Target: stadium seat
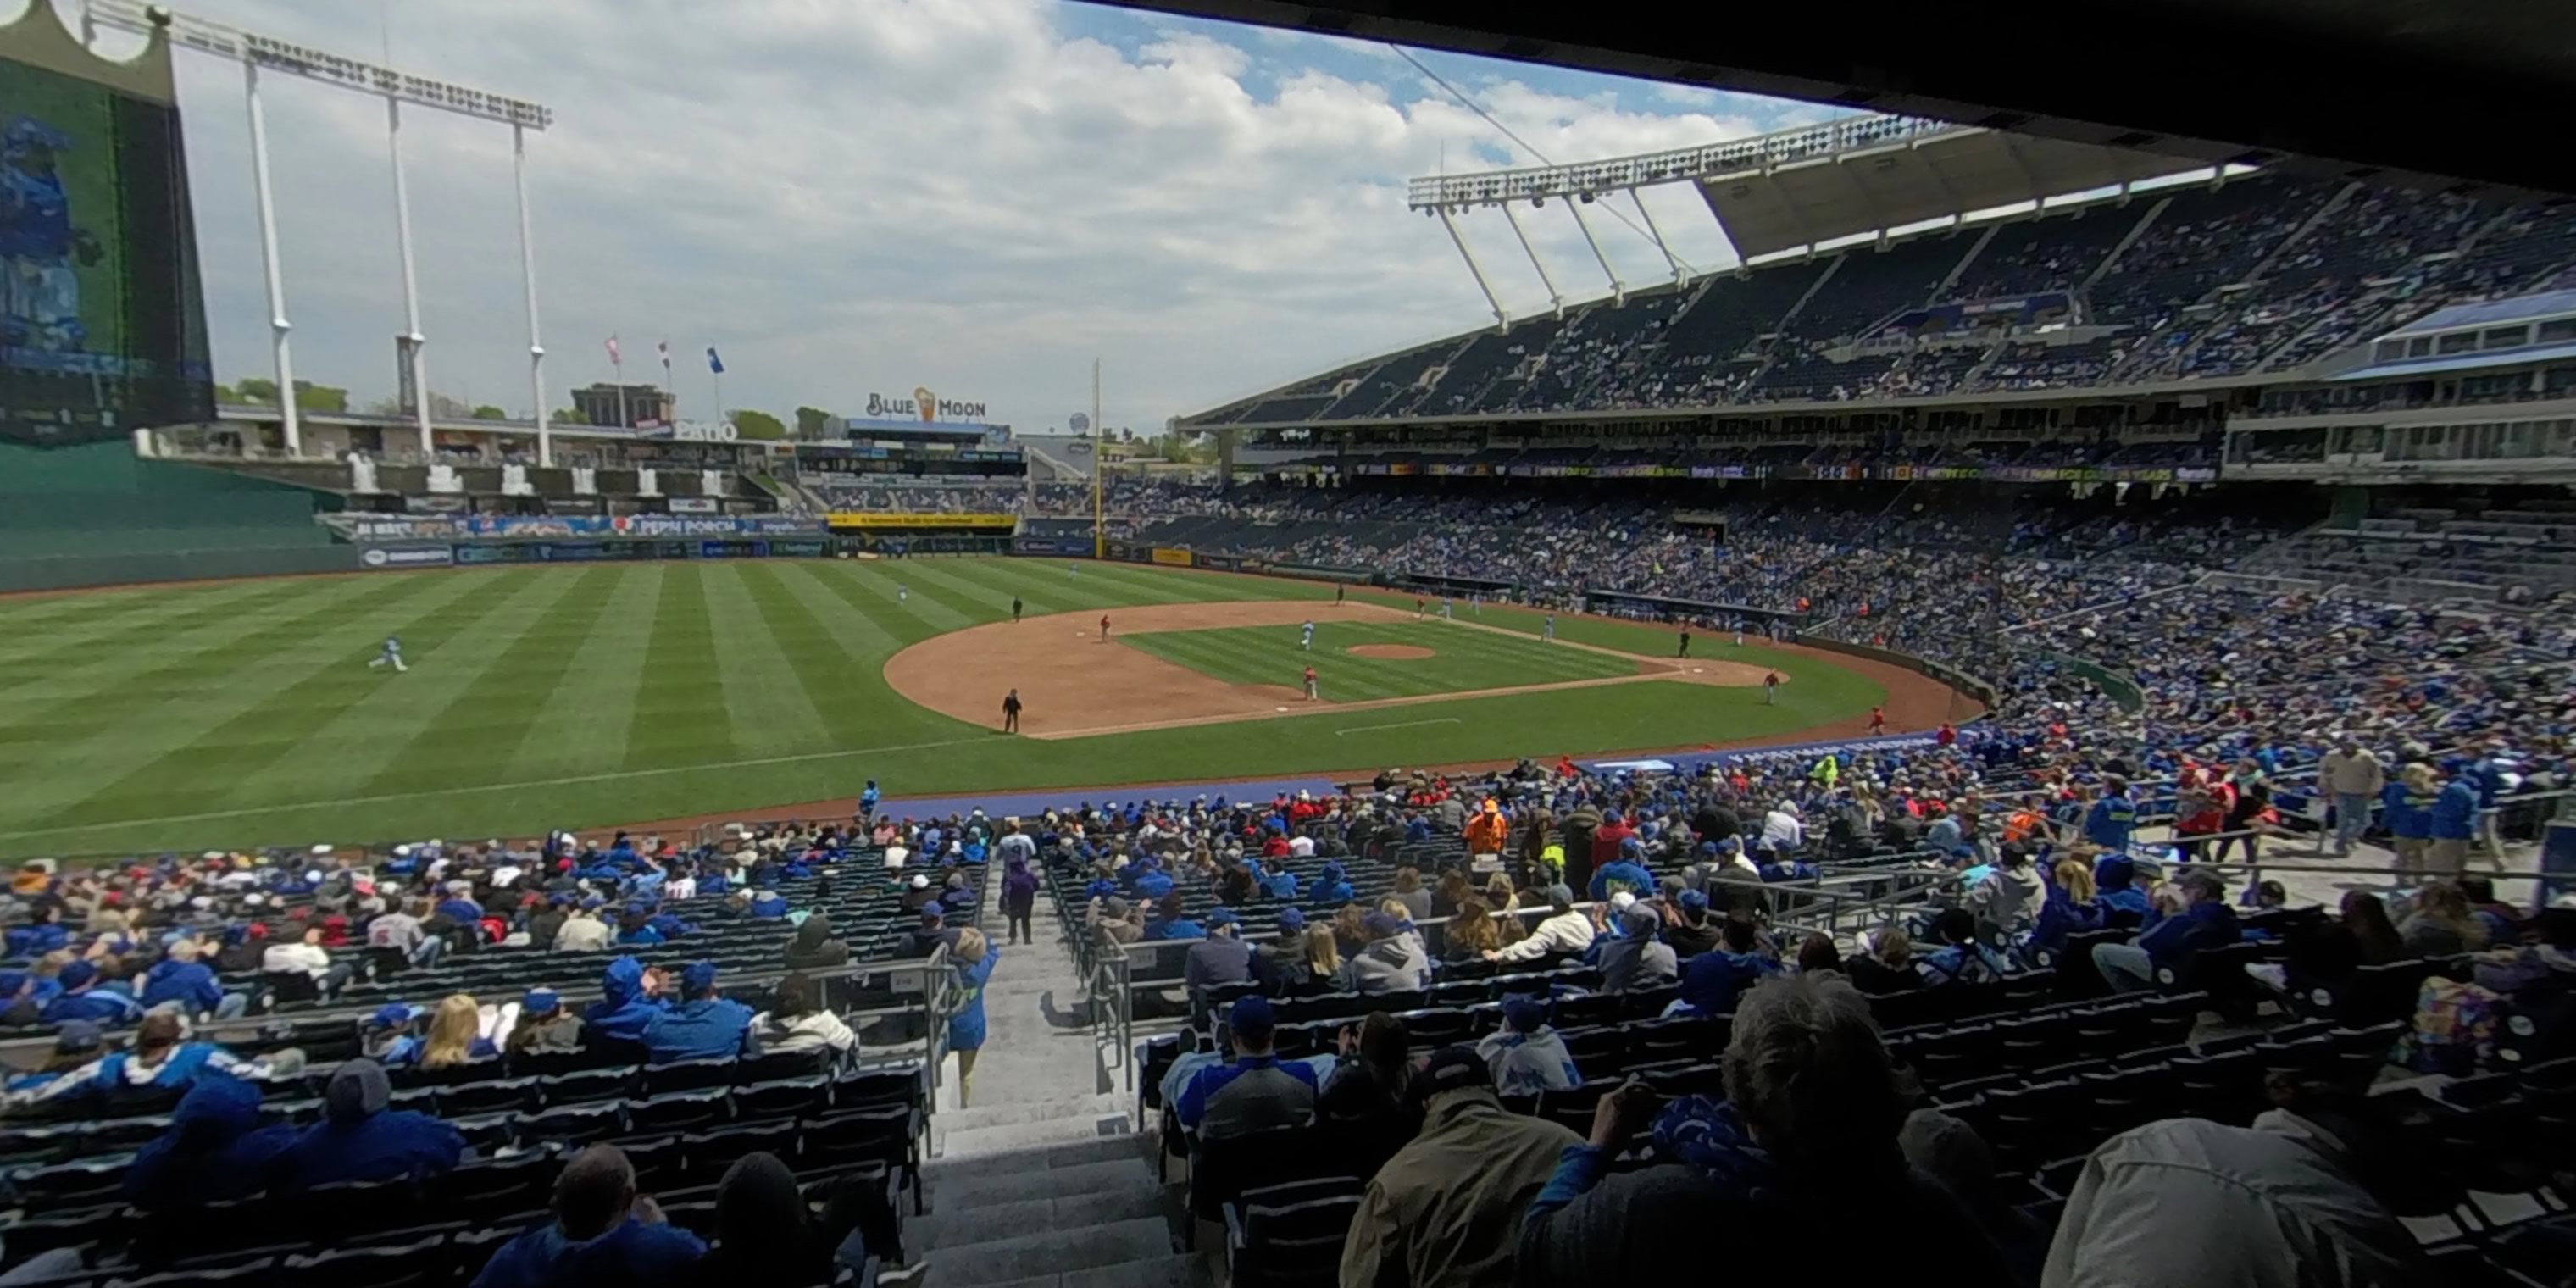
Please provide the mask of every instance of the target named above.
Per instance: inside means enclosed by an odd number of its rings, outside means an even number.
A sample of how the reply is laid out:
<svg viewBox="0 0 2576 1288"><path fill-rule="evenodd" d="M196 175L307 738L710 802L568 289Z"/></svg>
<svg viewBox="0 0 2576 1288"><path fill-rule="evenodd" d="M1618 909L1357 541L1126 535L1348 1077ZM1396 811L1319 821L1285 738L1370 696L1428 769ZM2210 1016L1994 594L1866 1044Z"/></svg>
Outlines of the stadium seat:
<svg viewBox="0 0 2576 1288"><path fill-rule="evenodd" d="M649 1097L628 1103L627 1116L634 1131L649 1133L663 1133L701 1130L728 1120L732 1117L728 1092L720 1087L703 1090L679 1091Z"/></svg>
<svg viewBox="0 0 2576 1288"><path fill-rule="evenodd" d="M1337 1177L1266 1186L1241 1192L1225 1209L1229 1282L1242 1288L1323 1288L1335 1284L1343 1245L1360 1205L1362 1184L1357 1178Z"/></svg>
<svg viewBox="0 0 2576 1288"><path fill-rule="evenodd" d="M559 1163L550 1153L538 1151L501 1158L486 1158L428 1178L423 1182L425 1210L481 1223L547 1207Z"/></svg>
<svg viewBox="0 0 2576 1288"><path fill-rule="evenodd" d="M278 1288L424 1288L442 1282L447 1268L440 1251L446 1239L433 1237L408 1243L331 1249L304 1256L290 1256L279 1265Z"/></svg>
<svg viewBox="0 0 2576 1288"><path fill-rule="evenodd" d="M698 1184L715 1184L732 1164L749 1153L768 1152L792 1163L797 1157L798 1125L791 1122L746 1124L682 1137L681 1144L689 1174Z"/></svg>

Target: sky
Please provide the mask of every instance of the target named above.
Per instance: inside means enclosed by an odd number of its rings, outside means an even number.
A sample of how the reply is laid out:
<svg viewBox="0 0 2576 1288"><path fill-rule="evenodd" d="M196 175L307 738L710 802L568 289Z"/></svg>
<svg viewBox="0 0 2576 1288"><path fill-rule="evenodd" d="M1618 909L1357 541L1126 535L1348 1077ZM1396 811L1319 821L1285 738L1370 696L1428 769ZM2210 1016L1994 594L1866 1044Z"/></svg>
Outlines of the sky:
<svg viewBox="0 0 2576 1288"><path fill-rule="evenodd" d="M704 419L715 401L703 350L723 352L722 405L788 417L800 403L857 415L871 392L985 403L991 420L1039 433L1090 407L1092 360L1103 363L1103 423L1138 430L1373 354L1489 322L1484 300L1437 220L1404 210L1404 182L1416 175L1590 159L1725 140L1827 119L1816 106L1426 51L1416 55L1537 150L1523 149L1385 46L1049 0L299 0L189 0L188 13L354 57L379 58L416 73L546 103L556 119L529 147L549 405L566 406L568 388L613 377L602 341L619 335L630 380L658 379L654 344L669 341L682 417ZM383 101L274 75L262 84L297 377L349 388L358 403L392 394L403 313ZM532 401L507 127L413 108L402 133L431 389L527 415ZM209 324L220 379L272 374L240 68L182 50L177 64ZM1497 211L1462 216L1460 226L1516 317L1545 308L1547 294ZM1715 221L1689 188L1671 186L1644 197L1680 259L1701 270L1735 261ZM1572 221L1554 206L1523 219L1570 301L1608 293ZM1606 252L1631 286L1670 276L1632 208L1629 223L1595 219Z"/></svg>

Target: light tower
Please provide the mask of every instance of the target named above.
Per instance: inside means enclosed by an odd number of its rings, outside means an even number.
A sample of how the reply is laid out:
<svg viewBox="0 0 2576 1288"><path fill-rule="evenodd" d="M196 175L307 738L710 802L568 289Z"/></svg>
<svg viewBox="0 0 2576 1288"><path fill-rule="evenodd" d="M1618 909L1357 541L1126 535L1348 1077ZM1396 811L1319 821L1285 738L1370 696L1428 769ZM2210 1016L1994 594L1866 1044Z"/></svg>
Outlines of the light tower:
<svg viewBox="0 0 2576 1288"><path fill-rule="evenodd" d="M244 69L256 202L283 431L288 452L301 454L300 417L295 403L289 319L283 289L261 88L262 72L291 75L343 90L383 97L387 104L388 144L392 163L398 249L404 290L406 329L399 341L423 457L434 455L407 195L401 151L401 107L406 103L506 125L511 129L522 269L527 302L531 386L539 462L551 465L551 444L528 203L526 133L549 127L553 113L541 104L401 72L387 65L349 58L131 0L87 0L81 23L85 41L100 26L146 34L166 24L175 45L242 64Z"/></svg>

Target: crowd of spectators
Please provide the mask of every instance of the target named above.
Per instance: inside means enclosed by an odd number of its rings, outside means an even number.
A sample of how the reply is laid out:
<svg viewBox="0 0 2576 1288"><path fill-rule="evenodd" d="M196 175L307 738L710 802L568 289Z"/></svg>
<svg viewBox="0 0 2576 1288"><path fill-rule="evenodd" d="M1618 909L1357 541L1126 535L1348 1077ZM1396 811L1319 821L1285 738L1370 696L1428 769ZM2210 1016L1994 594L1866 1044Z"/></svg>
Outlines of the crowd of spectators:
<svg viewBox="0 0 2576 1288"><path fill-rule="evenodd" d="M1320 377L1272 399L1225 408L1208 423L1282 424L1321 420L1874 399L2210 378L2290 370L2446 304L2542 288L2576 261L2576 219L2535 206L2507 207L2458 197L2260 174L2210 186L2176 186L1997 224L1990 237L1944 230L1800 261L1772 264L1588 306L1562 321L1550 314ZM2015 296L2048 301L2029 315L1975 314L1978 343L1951 348L1971 320L1959 306ZM1862 352L1850 347L1884 329L1881 340L1941 334L1943 346ZM1312 396L1347 379L1357 386L1351 397Z"/></svg>

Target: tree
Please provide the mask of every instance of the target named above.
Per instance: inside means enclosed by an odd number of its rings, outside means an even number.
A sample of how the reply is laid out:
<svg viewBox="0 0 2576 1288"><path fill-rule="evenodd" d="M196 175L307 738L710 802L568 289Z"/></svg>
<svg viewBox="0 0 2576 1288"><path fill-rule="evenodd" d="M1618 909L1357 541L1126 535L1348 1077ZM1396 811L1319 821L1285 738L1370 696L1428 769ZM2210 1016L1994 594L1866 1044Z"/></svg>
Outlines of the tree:
<svg viewBox="0 0 2576 1288"><path fill-rule="evenodd" d="M238 381L238 392L243 401L254 404L278 405L278 387L273 380L257 377L249 377Z"/></svg>
<svg viewBox="0 0 2576 1288"><path fill-rule="evenodd" d="M474 407L471 413L471 418L480 421L500 421L509 419L508 414L502 407L486 404Z"/></svg>
<svg viewBox="0 0 2576 1288"><path fill-rule="evenodd" d="M345 413L348 409L348 391L343 387L320 386L309 381L299 380L295 382L297 406L300 410ZM270 389L273 398L274 386L271 382Z"/></svg>
<svg viewBox="0 0 2576 1288"><path fill-rule="evenodd" d="M777 418L764 412L748 409L737 409L727 413L727 418L735 425L739 438L761 440L779 440L787 437L787 427Z"/></svg>
<svg viewBox="0 0 2576 1288"><path fill-rule="evenodd" d="M586 425L588 422L584 414L575 409L566 408L555 410L550 417L550 424L575 425Z"/></svg>
<svg viewBox="0 0 2576 1288"><path fill-rule="evenodd" d="M797 438L806 440L819 439L825 436L827 423L832 414L819 408L808 406L798 406L794 412Z"/></svg>
<svg viewBox="0 0 2576 1288"><path fill-rule="evenodd" d="M213 386L213 399L219 405L238 405L243 402L243 398L234 386L218 383Z"/></svg>

